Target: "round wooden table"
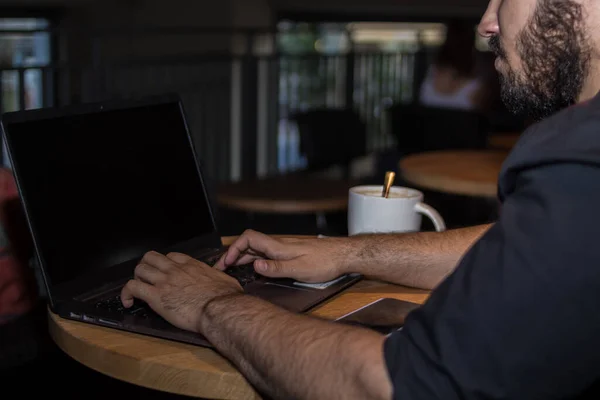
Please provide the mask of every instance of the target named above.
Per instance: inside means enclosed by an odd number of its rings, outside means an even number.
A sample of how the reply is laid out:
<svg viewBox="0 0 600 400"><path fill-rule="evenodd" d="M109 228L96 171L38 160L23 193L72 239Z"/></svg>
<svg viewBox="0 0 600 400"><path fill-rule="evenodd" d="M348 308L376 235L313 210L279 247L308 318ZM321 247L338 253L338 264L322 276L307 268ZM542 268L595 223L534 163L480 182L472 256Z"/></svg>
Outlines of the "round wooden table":
<svg viewBox="0 0 600 400"><path fill-rule="evenodd" d="M489 147L493 149L504 150L511 150L520 138L521 133L515 132L502 132L500 133L494 133L489 136L488 143Z"/></svg>
<svg viewBox="0 0 600 400"><path fill-rule="evenodd" d="M137 385L161 391L200 398L221 399L259 399L260 397L244 378L227 360L211 349L140 335L63 319L50 312L49 327L51 335L58 346L75 360L103 374ZM428 291L413 289L372 281L362 281L315 309L311 314L330 319L334 319L380 298L389 297L401 299L417 303L423 303L429 295ZM229 243L231 237L223 241Z"/></svg>
<svg viewBox="0 0 600 400"><path fill-rule="evenodd" d="M509 152L505 151L442 151L421 153L408 156L400 161L400 171L405 180L415 185L428 189L452 194L491 198L497 196L497 181L503 163Z"/></svg>
<svg viewBox="0 0 600 400"><path fill-rule="evenodd" d="M244 181L221 185L217 191L217 201L220 206L248 212L266 213L299 214L321 213L343 211L347 209L348 199L348 192L351 187L361 184L356 181L331 179L307 176L282 176L262 180Z"/></svg>

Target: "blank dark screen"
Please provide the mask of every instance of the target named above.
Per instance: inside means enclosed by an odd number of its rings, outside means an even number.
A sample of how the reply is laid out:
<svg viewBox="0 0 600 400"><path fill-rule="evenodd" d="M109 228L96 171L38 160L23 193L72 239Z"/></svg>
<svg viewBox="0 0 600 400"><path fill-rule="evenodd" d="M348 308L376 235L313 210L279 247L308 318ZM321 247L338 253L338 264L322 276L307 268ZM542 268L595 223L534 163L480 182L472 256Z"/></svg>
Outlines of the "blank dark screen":
<svg viewBox="0 0 600 400"><path fill-rule="evenodd" d="M28 207L51 282L55 285L75 278L90 271L111 266L140 257L149 250L158 250L212 232L214 228L209 206L203 190L179 105L174 103L139 107L127 110L117 110L13 124L6 128L11 139L14 160L13 165L20 177Z"/></svg>

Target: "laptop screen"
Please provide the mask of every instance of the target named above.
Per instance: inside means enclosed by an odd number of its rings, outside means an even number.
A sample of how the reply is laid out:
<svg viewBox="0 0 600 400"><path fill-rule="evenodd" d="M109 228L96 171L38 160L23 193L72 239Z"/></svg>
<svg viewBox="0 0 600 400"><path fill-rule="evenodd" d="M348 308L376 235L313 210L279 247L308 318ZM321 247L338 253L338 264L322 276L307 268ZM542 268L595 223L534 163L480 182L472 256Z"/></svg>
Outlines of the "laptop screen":
<svg viewBox="0 0 600 400"><path fill-rule="evenodd" d="M10 139L13 160L27 204L31 219L46 266L46 273L54 286L86 273L140 257L147 251L162 249L215 231L210 209L195 162L182 112L177 102L32 121L14 123L4 127Z"/></svg>

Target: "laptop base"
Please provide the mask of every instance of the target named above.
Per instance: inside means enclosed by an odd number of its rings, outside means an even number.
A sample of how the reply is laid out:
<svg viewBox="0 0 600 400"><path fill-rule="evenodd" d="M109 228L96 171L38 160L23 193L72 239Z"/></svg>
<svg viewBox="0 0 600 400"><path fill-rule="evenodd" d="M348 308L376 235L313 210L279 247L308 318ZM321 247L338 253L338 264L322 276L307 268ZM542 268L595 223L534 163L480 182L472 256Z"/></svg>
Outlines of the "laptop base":
<svg viewBox="0 0 600 400"><path fill-rule="evenodd" d="M210 348L214 347L202 335L177 328L153 313L146 317L114 312L97 308L93 301L83 302L74 300L57 305L57 309L53 311L62 318L144 335L159 338ZM293 279L281 279L275 280L269 279L259 280L249 284L244 290L248 294L260 298L294 313L303 313L308 311L358 282L361 278L360 276L350 275L338 282L324 289L298 288L293 286Z"/></svg>

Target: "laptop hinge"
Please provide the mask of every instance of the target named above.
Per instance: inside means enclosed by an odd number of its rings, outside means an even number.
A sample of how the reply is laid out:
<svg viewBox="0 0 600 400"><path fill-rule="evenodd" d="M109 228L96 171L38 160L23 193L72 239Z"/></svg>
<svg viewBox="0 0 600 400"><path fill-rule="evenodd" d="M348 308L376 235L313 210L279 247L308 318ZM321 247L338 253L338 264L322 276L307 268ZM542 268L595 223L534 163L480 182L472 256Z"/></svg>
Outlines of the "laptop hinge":
<svg viewBox="0 0 600 400"><path fill-rule="evenodd" d="M84 302L99 297L101 297L125 285L131 278L124 278L103 285L99 287L93 289L87 292L74 297L74 300Z"/></svg>

